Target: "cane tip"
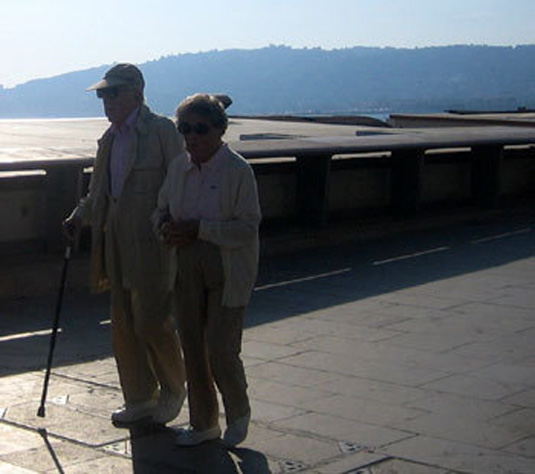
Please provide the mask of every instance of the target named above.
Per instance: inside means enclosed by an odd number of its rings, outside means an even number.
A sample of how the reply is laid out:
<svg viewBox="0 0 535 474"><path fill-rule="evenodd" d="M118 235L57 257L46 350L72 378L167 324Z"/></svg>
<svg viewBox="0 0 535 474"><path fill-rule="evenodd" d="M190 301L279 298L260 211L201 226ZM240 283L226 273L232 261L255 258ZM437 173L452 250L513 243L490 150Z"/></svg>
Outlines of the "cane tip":
<svg viewBox="0 0 535 474"><path fill-rule="evenodd" d="M37 412L37 416L41 417L45 417L45 408L44 406L40 406Z"/></svg>

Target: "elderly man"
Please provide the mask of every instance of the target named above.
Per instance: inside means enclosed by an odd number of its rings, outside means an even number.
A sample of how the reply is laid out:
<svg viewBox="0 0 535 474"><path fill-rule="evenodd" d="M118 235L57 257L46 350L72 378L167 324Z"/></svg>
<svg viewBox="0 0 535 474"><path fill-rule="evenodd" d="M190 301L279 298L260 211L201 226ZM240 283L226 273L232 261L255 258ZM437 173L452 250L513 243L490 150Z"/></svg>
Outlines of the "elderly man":
<svg viewBox="0 0 535 474"><path fill-rule="evenodd" d="M88 193L63 223L67 235L72 238L83 222L92 226L91 273L91 286L94 291L111 290L112 342L126 406L112 413L112 421L116 424L128 424L143 420L165 423L177 417L185 398L185 371L179 341L171 315L171 293L166 285L169 269L169 251L159 244L152 231L150 216L157 203L157 197L170 161L183 151L183 141L171 120L153 113L144 102L144 79L140 70L132 64L117 64L107 71L103 79L86 90L94 90L103 103L105 113L111 124L98 143L98 150Z"/></svg>

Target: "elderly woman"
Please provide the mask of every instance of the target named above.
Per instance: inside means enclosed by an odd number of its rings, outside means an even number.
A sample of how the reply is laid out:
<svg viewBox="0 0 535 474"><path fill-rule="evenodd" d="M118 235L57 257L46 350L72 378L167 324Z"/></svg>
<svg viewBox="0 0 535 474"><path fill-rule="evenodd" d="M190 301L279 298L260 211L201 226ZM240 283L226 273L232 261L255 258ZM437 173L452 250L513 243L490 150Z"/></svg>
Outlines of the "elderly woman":
<svg viewBox="0 0 535 474"><path fill-rule="evenodd" d="M183 347L187 375L190 428L179 430L176 441L180 445L194 445L220 437L217 396L215 386L219 389L225 409L226 427L223 439L227 445L234 446L242 442L246 436L251 414L243 363L240 357L244 317L257 274L259 241L258 229L261 218L256 182L251 166L222 139L229 122L222 104L212 95L196 94L185 99L178 107L176 113L178 129L185 138L187 151L172 163L159 195L158 207L153 217L157 232L164 243L176 249L176 278L173 282L176 290L178 325Z"/></svg>

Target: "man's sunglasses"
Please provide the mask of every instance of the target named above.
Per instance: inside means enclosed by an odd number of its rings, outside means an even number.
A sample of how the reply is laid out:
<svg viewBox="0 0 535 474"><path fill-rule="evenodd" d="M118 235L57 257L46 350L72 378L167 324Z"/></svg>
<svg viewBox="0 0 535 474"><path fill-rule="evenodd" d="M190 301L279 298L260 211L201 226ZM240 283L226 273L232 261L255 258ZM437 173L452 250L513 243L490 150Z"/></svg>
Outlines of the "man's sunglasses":
<svg viewBox="0 0 535 474"><path fill-rule="evenodd" d="M185 122L179 122L177 126L179 132L183 135L188 135L193 132L198 135L205 135L213 128L209 125L204 123L198 123L193 125L189 123Z"/></svg>
<svg viewBox="0 0 535 474"><path fill-rule="evenodd" d="M114 99L118 97L121 91L121 90L125 90L117 86L112 86L114 87L109 87L101 89L96 89L96 94L99 99L103 99L105 98L110 99Z"/></svg>

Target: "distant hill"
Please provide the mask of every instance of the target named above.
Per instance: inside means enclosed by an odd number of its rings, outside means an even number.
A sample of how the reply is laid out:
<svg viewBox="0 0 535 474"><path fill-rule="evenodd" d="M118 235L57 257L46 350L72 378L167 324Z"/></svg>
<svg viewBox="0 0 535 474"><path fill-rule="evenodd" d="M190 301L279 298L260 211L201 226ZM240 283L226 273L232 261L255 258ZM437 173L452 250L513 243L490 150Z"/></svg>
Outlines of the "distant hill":
<svg viewBox="0 0 535 474"><path fill-rule="evenodd" d="M360 47L326 51L320 48L296 49L284 46L274 46L253 50L226 50L163 57L140 65L147 81L146 96L153 109L164 114L171 115L179 101L189 94L199 91L228 94L234 101L228 111L232 115L303 114L366 114L400 112L435 112L447 109L508 110L524 107L535 108L535 45L505 47L460 45L409 49ZM85 117L102 115L101 105L94 95L83 91L101 78L109 65L99 67L26 83L11 89L0 89L0 118L42 117Z"/></svg>

